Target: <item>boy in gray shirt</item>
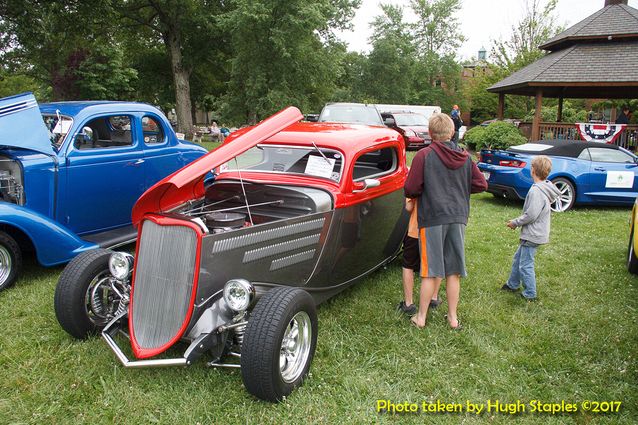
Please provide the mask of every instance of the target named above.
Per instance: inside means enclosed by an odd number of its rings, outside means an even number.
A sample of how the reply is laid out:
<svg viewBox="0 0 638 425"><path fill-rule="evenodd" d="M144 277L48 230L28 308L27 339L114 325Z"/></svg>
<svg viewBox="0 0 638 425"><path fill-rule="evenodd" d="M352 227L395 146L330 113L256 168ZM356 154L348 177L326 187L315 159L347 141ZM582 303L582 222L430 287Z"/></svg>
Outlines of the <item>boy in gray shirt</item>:
<svg viewBox="0 0 638 425"><path fill-rule="evenodd" d="M514 257L511 271L508 281L501 289L513 292L517 291L522 282L523 290L521 296L528 300L536 300L537 295L534 265L534 258L538 245L549 243L550 223L550 204L558 198L560 191L550 181L546 180L551 170L551 161L547 156L541 155L533 158L531 165L531 173L534 183L526 196L523 208L523 214L517 218L507 222L507 226L513 230L521 226L520 243Z"/></svg>

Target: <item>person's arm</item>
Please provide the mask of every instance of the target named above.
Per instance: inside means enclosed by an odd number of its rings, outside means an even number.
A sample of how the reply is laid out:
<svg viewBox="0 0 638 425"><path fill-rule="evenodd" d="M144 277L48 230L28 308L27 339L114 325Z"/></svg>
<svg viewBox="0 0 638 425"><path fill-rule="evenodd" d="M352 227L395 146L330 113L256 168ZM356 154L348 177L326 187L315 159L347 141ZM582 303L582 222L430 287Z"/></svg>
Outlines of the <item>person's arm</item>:
<svg viewBox="0 0 638 425"><path fill-rule="evenodd" d="M424 179L424 172L425 154L421 154L421 150L414 158L412 162L408 176L404 185L404 193L407 198L415 198L420 196L423 191Z"/></svg>
<svg viewBox="0 0 638 425"><path fill-rule="evenodd" d="M488 185L486 179L480 171L477 166L474 162L470 160L472 164L472 170L471 189L471 193L479 193L487 190Z"/></svg>
<svg viewBox="0 0 638 425"><path fill-rule="evenodd" d="M535 221L538 217L542 211L544 204L543 195L538 188L532 187L528 195L529 197L529 201L521 216L517 217L517 218L510 221L515 227L522 226Z"/></svg>

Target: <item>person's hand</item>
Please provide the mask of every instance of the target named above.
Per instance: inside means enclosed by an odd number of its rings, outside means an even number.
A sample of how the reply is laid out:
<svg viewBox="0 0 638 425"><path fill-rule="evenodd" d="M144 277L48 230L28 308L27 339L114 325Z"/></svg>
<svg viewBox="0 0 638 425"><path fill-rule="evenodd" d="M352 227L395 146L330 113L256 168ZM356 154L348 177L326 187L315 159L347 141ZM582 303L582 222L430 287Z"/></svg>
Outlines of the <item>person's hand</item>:
<svg viewBox="0 0 638 425"><path fill-rule="evenodd" d="M516 229L517 226L514 224L512 220L509 220L506 225L511 229Z"/></svg>

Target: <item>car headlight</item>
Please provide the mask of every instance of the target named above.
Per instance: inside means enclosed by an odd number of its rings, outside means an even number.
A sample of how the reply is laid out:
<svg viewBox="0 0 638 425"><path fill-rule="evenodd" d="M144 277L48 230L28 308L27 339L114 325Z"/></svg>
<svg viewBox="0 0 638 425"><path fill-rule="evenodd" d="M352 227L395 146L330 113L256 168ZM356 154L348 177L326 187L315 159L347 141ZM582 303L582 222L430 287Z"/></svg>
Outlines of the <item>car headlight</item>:
<svg viewBox="0 0 638 425"><path fill-rule="evenodd" d="M255 293L253 285L245 279L231 279L225 284L224 288L223 297L228 306L233 310L237 312L245 311L249 306L254 297Z"/></svg>
<svg viewBox="0 0 638 425"><path fill-rule="evenodd" d="M128 253L120 252L115 252L110 256L109 261L109 266L110 272L112 276L119 280L123 280L127 278L131 272L134 261L134 257Z"/></svg>
<svg viewBox="0 0 638 425"><path fill-rule="evenodd" d="M409 137L413 137L417 135L416 134L413 130L409 129L406 129L405 131L405 135Z"/></svg>

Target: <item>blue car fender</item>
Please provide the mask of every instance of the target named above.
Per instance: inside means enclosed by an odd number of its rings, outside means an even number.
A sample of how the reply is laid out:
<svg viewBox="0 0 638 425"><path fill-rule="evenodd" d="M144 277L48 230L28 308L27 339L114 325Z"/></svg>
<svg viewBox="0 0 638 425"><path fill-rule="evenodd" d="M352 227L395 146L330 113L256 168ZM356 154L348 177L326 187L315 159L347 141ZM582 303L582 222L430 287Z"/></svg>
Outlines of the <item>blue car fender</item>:
<svg viewBox="0 0 638 425"><path fill-rule="evenodd" d="M92 249L99 248L97 244L83 240L67 228L45 216L34 211L11 203L0 202L0 225L17 229L23 233L29 238L35 249L38 262L44 266L52 266L68 262L82 252Z"/></svg>

